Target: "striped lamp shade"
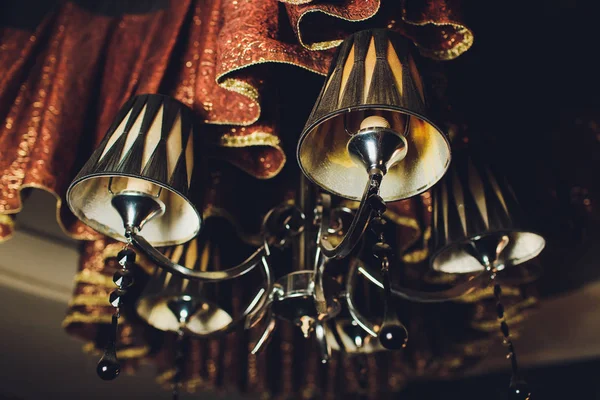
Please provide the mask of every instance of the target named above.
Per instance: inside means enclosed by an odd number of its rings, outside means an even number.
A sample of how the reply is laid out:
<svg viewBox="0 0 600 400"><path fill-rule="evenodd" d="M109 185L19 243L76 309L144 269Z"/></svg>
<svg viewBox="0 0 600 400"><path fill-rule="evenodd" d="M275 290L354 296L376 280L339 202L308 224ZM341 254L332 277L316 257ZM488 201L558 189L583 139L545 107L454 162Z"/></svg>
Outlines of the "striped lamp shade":
<svg viewBox="0 0 600 400"><path fill-rule="evenodd" d="M152 196L164 205L165 212L162 216L149 220L143 227L141 232L146 240L157 247L189 242L200 230L201 218L189 197L195 191L192 187L195 179L193 172L195 166L193 136L193 115L191 110L181 103L166 96L152 94L136 96L122 107L103 140L71 184L67 192L67 201L71 210L78 218L97 231L118 240L125 241L123 221L111 203L112 196L125 192L137 192Z"/></svg>
<svg viewBox="0 0 600 400"><path fill-rule="evenodd" d="M408 152L405 159L388 170L381 186L381 195L385 201L395 201L413 196L426 190L433 185L444 175L450 160L450 147L445 135L427 117L427 106L424 84L416 66L414 45L401 35L387 30L369 30L356 33L345 40L340 47L333 61L324 86L303 131L298 145L297 154L301 168L307 177L326 190L342 197L354 200L360 200L368 180L368 174L363 167L353 163L347 148L350 137L357 133L365 119L375 116L386 120L392 130L406 137Z"/></svg>
<svg viewBox="0 0 600 400"><path fill-rule="evenodd" d="M433 207L432 225L433 245L433 254L431 258L431 265L434 270L447 273L471 273L481 271L485 268L469 248L478 249L482 246L495 248L504 237L508 238L508 244L500 254L502 264L507 267L519 264L536 257L543 249L545 245L544 238L528 229L523 213L511 188L503 177L496 174L487 166L464 153L454 157L453 163L446 176L432 191Z"/></svg>

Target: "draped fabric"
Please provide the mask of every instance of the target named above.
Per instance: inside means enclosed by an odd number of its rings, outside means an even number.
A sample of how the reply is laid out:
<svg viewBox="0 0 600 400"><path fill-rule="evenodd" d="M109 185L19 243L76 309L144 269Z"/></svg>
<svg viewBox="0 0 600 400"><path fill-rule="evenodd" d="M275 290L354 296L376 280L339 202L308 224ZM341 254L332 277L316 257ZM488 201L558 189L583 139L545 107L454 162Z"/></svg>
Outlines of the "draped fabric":
<svg viewBox="0 0 600 400"><path fill-rule="evenodd" d="M411 3L349 0L332 4L314 1L307 4L279 3L274 0L257 1L245 0L106 2L104 6L81 0L40 7L48 10L36 20L22 23L9 15L0 32L0 145L0 238L7 238L12 232L12 216L22 208L22 189L41 188L54 194L57 199L61 224L70 235L79 239L99 239L97 234L74 220L61 200L71 179L103 135L120 106L132 95L158 92L170 95L189 105L204 123L200 132L210 145L218 146L213 153L258 178L271 178L280 171L287 159L281 141L295 142L288 132L282 132L277 120L278 96L275 87L281 83L272 79L274 64L287 64L319 74L325 74L333 52L312 50L334 47L348 33L373 25L389 26L409 35L427 55L442 59L456 57L472 44L472 35L460 19L460 2L445 0L427 2L427 9L414 9ZM286 74L291 80L295 71L287 69ZM327 46L316 45L327 41Z"/></svg>
<svg viewBox="0 0 600 400"><path fill-rule="evenodd" d="M293 197L298 170L291 167L298 130L281 115L292 115L304 99L290 87L302 88L303 82L326 74L335 48L347 34L366 28L384 27L401 32L415 43L423 55L437 60L452 60L470 48L474 36L463 20L460 0L405 1L387 0L246 0L46 1L23 0L24 5L36 10L26 22L5 13L0 22L0 241L8 239L28 188L44 189L56 197L58 222L75 239L85 240L73 295L63 324L67 332L86 341L86 351L100 352L113 311L106 299L114 287L111 277L116 267L114 257L123 245L104 238L74 218L62 200L70 182L101 139L121 105L134 94L161 93L175 97L192 108L200 125L199 133L202 150L212 157L203 209L205 218L223 217L246 243L258 245L261 217L279 202ZM302 393L308 398L316 392L333 399L340 393L376 393L375 387L387 392L399 391L411 377L448 375L461 370L468 355L478 361L491 334L470 327L471 316L461 326L472 330L480 353L455 345L455 352L440 354L431 349L437 337L417 339L415 352L404 355L377 355L364 359L369 371L365 378L338 353L326 367L320 366L316 350L290 326L281 326L272 344L281 354L248 355L254 332L237 331L221 338L190 343L192 372L186 379L187 388L222 388L228 385L243 391L281 394ZM387 214L396 225L400 257L413 281L420 281L428 253L430 198L427 193L415 199L392 204ZM152 360L158 366L160 382L170 380L173 354L170 336L148 328L131 310L125 310L120 322L118 355L124 367L134 369L139 360ZM141 288L152 266L138 257L137 286ZM427 322L416 317L410 328L414 338ZM267 375L275 372L282 380L275 387ZM473 311L473 304L452 305ZM471 344L462 337L460 343L466 348ZM132 291L129 304L140 294ZM305 374L295 371L299 361ZM445 315L444 307L434 314Z"/></svg>

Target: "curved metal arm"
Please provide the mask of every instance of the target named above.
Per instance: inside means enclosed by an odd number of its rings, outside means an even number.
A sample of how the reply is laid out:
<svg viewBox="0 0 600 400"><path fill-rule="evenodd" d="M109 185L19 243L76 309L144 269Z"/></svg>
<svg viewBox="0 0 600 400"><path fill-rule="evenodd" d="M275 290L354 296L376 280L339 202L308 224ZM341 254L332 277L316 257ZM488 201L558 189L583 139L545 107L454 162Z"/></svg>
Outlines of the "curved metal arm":
<svg viewBox="0 0 600 400"><path fill-rule="evenodd" d="M155 248L141 236L134 232L130 232L129 235L134 246L140 250L153 262L162 268L173 274L192 280L212 282L218 282L233 279L243 275L249 272L257 266L265 254L265 247L261 246L250 256L246 260L234 267L221 271L200 271L192 270L172 261Z"/></svg>
<svg viewBox="0 0 600 400"><path fill-rule="evenodd" d="M447 290L434 292L426 292L392 286L391 292L393 296L405 299L410 301L422 303L433 303L444 302L457 299L472 292L481 286L490 282L491 280L489 273L485 271L477 275L472 277L467 281L457 285ZM359 266L358 271L370 281L383 290L383 283L363 266Z"/></svg>
<svg viewBox="0 0 600 400"><path fill-rule="evenodd" d="M379 170L374 171L376 172L371 173L358 209L352 222L342 241L335 247L330 243L326 236L331 224L330 218L330 198L327 196L323 196L323 212L321 229L322 235L320 241L323 253L327 258L343 258L350 254L359 241L368 225L372 213L372 209L368 202L369 196L379 194L380 183L383 176Z"/></svg>
<svg viewBox="0 0 600 400"><path fill-rule="evenodd" d="M253 301L247 309L248 310L247 317L245 321L245 329L249 329L253 327L262 319L266 312L269 304L270 297L272 294L272 289L274 283L267 257L262 257L261 261L263 265L265 273L265 279L267 283L264 296L257 302ZM258 297L258 294L255 298L255 301Z"/></svg>
<svg viewBox="0 0 600 400"><path fill-rule="evenodd" d="M354 290L355 278L357 273L358 267L358 260L353 260L350 264L346 284L346 292L345 296L349 312L353 320L366 332L372 337L377 338L378 334L375 329L375 325L370 322L358 311L354 305L352 297Z"/></svg>
<svg viewBox="0 0 600 400"><path fill-rule="evenodd" d="M251 354L255 355L265 348L267 343L271 340L272 335L276 328L276 320L271 312L270 312L262 334L257 342L251 351Z"/></svg>
<svg viewBox="0 0 600 400"><path fill-rule="evenodd" d="M322 321L317 321L315 327L315 335L319 350L321 358L321 363L325 364L330 360L331 356L331 349L328 343L326 335L326 331Z"/></svg>
<svg viewBox="0 0 600 400"><path fill-rule="evenodd" d="M249 329L248 322L252 317L253 315L262 310L262 308L269 304L269 298L273 284L273 279L270 267L264 256L262 259L262 273L264 280L266 283L266 287L261 287L245 309L242 314L225 326L220 329L216 330L204 335L199 335L190 331L183 327L184 331L193 336L205 338L217 336L231 331L237 327L240 323L244 321L245 329ZM253 322L253 325L260 321L260 318Z"/></svg>
<svg viewBox="0 0 600 400"><path fill-rule="evenodd" d="M446 291L434 292L424 292L396 287L392 287L392 296L403 298L414 302L429 303L444 302L458 298L473 291L483 283L488 283L491 279L489 273L484 272L472 278L467 282L456 286ZM373 337L378 338L378 333L375 328L375 324L372 323L357 310L353 302L352 296L354 292L356 275L359 272L381 289L383 289L383 283L365 268L361 265L359 260L354 260L350 264L346 284L346 301L349 312L353 320L366 332Z"/></svg>
<svg viewBox="0 0 600 400"><path fill-rule="evenodd" d="M476 275L471 277L465 282L459 284L447 290L434 292L426 292L392 286L391 294L396 297L399 297L410 301L424 303L433 303L444 302L457 299L474 291L483 285L487 285L492 281L497 270L501 270L501 254L505 250L509 243L509 237L503 236L500 241L487 245L492 248L487 253L483 252L472 243L471 245L474 256L481 260L485 270ZM360 265L357 270L370 281L383 290L384 284L364 266ZM489 252L489 256L485 255Z"/></svg>

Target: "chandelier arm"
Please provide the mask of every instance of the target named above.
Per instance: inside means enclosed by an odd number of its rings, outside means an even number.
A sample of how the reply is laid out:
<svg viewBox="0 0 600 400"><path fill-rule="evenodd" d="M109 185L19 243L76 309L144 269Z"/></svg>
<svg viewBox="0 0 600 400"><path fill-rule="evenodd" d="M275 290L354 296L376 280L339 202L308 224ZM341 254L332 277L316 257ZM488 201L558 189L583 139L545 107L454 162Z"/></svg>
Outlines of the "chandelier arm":
<svg viewBox="0 0 600 400"><path fill-rule="evenodd" d="M246 330L254 327L264 316L270 301L269 302L274 282L267 256L263 256L260 263L262 264L266 282L266 288L258 303L254 305L252 304L248 307L244 326Z"/></svg>
<svg viewBox="0 0 600 400"><path fill-rule="evenodd" d="M321 249L317 246L315 253L315 264L314 281L315 285L314 292L314 297L317 310L320 314L327 314L327 300L325 295L325 291L323 285L323 276L326 263L326 257L322 253Z"/></svg>
<svg viewBox="0 0 600 400"><path fill-rule="evenodd" d="M358 262L354 259L350 264L346 284L346 290L345 297L349 313L351 317L357 324L361 328L372 337L377 338L378 334L374 325L359 312L355 306L352 298L355 288L355 283L358 267Z"/></svg>
<svg viewBox="0 0 600 400"><path fill-rule="evenodd" d="M322 193L315 208L314 220L318 225L318 229L315 242L313 244L315 245L314 268L314 277L315 287L314 296L316 303L317 311L320 313L326 313L326 299L323 286L323 275L325 267L326 259L323 253L322 249L319 245L323 230L323 214L327 213L329 216L331 199L330 195Z"/></svg>
<svg viewBox="0 0 600 400"><path fill-rule="evenodd" d="M265 247L261 246L243 262L231 268L221 271L200 271L192 270L181 265L173 262L150 244L141 236L135 232L131 231L127 233L135 247L146 255L155 264L173 274L192 280L210 282L218 282L233 279L241 276L253 270L260 262L265 255Z"/></svg>
<svg viewBox="0 0 600 400"><path fill-rule="evenodd" d="M320 355L322 364L326 364L330 360L331 356L331 349L329 344L327 340L326 333L323 321L317 321L315 328L315 336L319 350Z"/></svg>
<svg viewBox="0 0 600 400"><path fill-rule="evenodd" d="M381 170L377 169L373 169L369 174L369 179L365 189L358 209L353 220L341 242L335 247L330 243L327 237L327 233L331 225L331 219L330 212L323 212L321 231L322 235L320 241L323 253L327 258L343 258L349 255L350 253L358 243L367 227L373 212L372 208L368 201L369 197L373 195L378 195L383 174ZM324 210L330 208L324 206Z"/></svg>
<svg viewBox="0 0 600 400"><path fill-rule="evenodd" d="M277 322L271 311L269 311L267 322L260 337L252 349L251 352L252 355L255 355L264 349L272 337L272 335L275 330L277 326Z"/></svg>
<svg viewBox="0 0 600 400"><path fill-rule="evenodd" d="M439 303L457 299L472 292L481 286L489 284L491 280L490 275L487 271L484 271L474 276L467 281L457 285L447 290L435 292L426 292L393 286L391 291L393 296L414 302L425 303ZM358 272L367 278L371 282L383 290L383 283L373 274L363 266L358 266Z"/></svg>

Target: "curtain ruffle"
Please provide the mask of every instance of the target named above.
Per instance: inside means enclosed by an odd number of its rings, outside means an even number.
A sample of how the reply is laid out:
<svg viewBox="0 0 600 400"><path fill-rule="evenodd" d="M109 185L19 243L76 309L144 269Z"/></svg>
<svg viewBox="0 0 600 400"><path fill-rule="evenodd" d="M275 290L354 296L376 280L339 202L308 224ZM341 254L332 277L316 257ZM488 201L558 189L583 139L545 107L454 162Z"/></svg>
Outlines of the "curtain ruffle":
<svg viewBox="0 0 600 400"><path fill-rule="evenodd" d="M259 1L241 0L235 2L182 0L174 2L157 2L146 10L129 10L114 2L108 7L98 7L84 1L62 3L49 11L33 31L16 27L2 27L0 33L0 120L0 213L6 215L18 213L22 208L21 191L30 188L42 188L57 197L59 223L70 236L84 240L100 239L99 235L75 220L61 200L74 174L99 141L119 108L130 96L143 93L162 93L171 95L191 106L204 124L199 130L216 149L213 153L259 179L267 179L278 175L286 161L283 143L289 135L281 131L276 117L279 101L274 92L273 69L278 64L286 64L319 74L325 74L332 55L332 51L311 51L318 47L307 45L305 36L316 35L332 46L349 33L364 27L359 21L370 20L380 24L382 12L402 22L406 17L415 24L436 26L435 29L417 29L409 34L417 44L434 52L442 47L456 52L458 47L447 43L458 40L450 32L450 39L440 37L436 29L450 29L453 22L459 25L460 4L441 1L428 4L426 9L413 10L411 2L398 7L392 2L348 0L340 4L328 5L316 2L285 4L272 0ZM353 22L334 30L310 21L317 14ZM12 231L11 219L4 217L0 224L0 236L7 239Z"/></svg>

